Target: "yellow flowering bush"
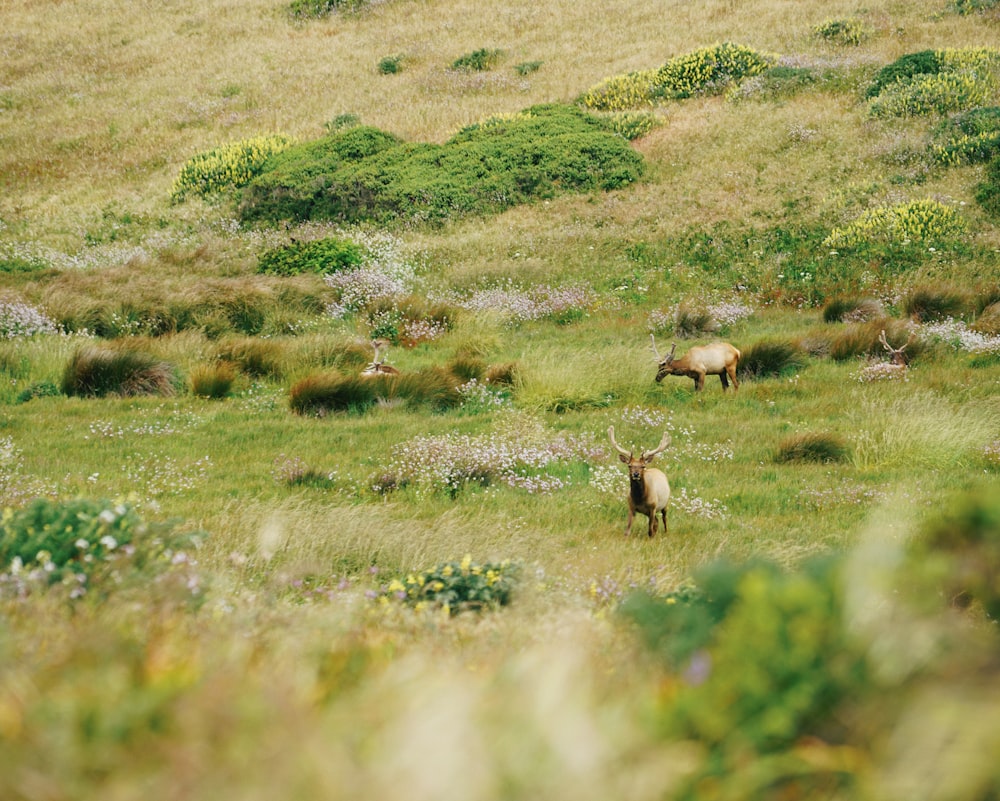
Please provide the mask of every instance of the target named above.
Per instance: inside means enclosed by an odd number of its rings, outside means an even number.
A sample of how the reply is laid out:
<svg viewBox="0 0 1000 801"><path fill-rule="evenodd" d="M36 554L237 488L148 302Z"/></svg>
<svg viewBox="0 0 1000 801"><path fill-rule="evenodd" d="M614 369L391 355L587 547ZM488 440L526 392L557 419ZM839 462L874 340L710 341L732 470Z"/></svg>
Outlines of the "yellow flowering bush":
<svg viewBox="0 0 1000 801"><path fill-rule="evenodd" d="M406 576L405 580L396 578L383 587L379 599L402 601L419 609L431 606L443 609L452 614L465 610L495 609L509 604L518 568L509 562L479 564L472 561L471 555L466 555L460 562L452 561L441 564L433 569Z"/></svg>
<svg viewBox="0 0 1000 801"><path fill-rule="evenodd" d="M685 98L701 93L715 93L723 91L730 84L762 73L777 62L778 58L775 54L762 53L751 48L729 42L725 42L696 50L669 60L659 71L658 92L667 98Z"/></svg>
<svg viewBox="0 0 1000 801"><path fill-rule="evenodd" d="M659 83L659 70L637 71L606 79L586 92L582 99L583 105L589 109L601 111L622 111L645 107L652 107L654 92Z"/></svg>
<svg viewBox="0 0 1000 801"><path fill-rule="evenodd" d="M724 42L699 49L671 59L658 69L632 72L606 79L586 92L579 101L589 109L605 111L622 111L654 107L660 98L680 99L703 93L719 93L731 84L761 73L777 62L777 55L758 52L745 46Z"/></svg>
<svg viewBox="0 0 1000 801"><path fill-rule="evenodd" d="M966 134L952 138L942 145L935 146L931 151L936 162L944 166L955 166L986 161L995 155L1000 153L1000 130L976 133L972 135Z"/></svg>
<svg viewBox="0 0 1000 801"><path fill-rule="evenodd" d="M858 19L831 19L811 28L812 36L833 44L855 46L859 45L871 36L871 29Z"/></svg>
<svg viewBox="0 0 1000 801"><path fill-rule="evenodd" d="M843 228L834 228L822 243L824 247L840 251L847 251L873 244L906 245L912 243L920 243L924 245L943 244L954 241L966 233L966 224L959 214L952 208L932 199L925 199L893 206L871 209Z"/></svg>
<svg viewBox="0 0 1000 801"><path fill-rule="evenodd" d="M260 173L264 164L269 157L286 149L293 144L293 140L283 135L265 135L239 141L198 154L187 161L182 167L172 186L171 197L174 202L180 202L190 195L205 197L225 190L244 186Z"/></svg>
<svg viewBox="0 0 1000 801"><path fill-rule="evenodd" d="M931 113L945 114L986 105L1000 95L1000 50L992 48L950 48L926 52L925 68L908 74L903 70L896 79L877 87L876 92L868 101L870 114L876 117L913 116Z"/></svg>

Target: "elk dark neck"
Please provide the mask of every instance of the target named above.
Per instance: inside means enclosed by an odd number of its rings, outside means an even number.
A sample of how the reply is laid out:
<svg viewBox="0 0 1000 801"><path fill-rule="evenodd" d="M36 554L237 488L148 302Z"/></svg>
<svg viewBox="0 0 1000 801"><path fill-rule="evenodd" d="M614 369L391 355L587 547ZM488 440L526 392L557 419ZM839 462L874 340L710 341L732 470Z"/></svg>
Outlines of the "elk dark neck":
<svg viewBox="0 0 1000 801"><path fill-rule="evenodd" d="M645 483L643 478L635 480L630 477L630 496L635 503L640 504L645 501Z"/></svg>

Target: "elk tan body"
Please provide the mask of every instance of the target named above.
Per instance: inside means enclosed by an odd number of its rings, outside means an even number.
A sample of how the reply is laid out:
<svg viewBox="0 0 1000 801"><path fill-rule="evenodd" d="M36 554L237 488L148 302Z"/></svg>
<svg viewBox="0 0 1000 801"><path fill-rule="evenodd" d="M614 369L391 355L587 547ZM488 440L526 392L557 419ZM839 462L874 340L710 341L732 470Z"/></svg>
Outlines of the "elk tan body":
<svg viewBox="0 0 1000 801"><path fill-rule="evenodd" d="M618 453L620 460L628 466L629 481L628 516L625 531L626 537L630 534L636 513L647 515L649 521L648 536L653 537L657 530L657 515L659 514L663 522L664 533L667 532L666 510L670 497L670 488L666 475L660 470L648 466L655 456L666 448L670 442L670 434L665 432L659 446L654 451L644 451L637 457L619 446L615 439L613 425L608 430L611 443Z"/></svg>
<svg viewBox="0 0 1000 801"><path fill-rule="evenodd" d="M667 375L685 376L694 379L696 392L702 390L706 375L719 375L724 391L728 388L731 379L735 391L740 386L735 373L742 352L730 344L722 342L692 347L681 359L673 359L677 343L673 344L670 352L665 358L661 357L655 346L655 339L651 333L652 348L658 362L658 369L655 379L658 383Z"/></svg>

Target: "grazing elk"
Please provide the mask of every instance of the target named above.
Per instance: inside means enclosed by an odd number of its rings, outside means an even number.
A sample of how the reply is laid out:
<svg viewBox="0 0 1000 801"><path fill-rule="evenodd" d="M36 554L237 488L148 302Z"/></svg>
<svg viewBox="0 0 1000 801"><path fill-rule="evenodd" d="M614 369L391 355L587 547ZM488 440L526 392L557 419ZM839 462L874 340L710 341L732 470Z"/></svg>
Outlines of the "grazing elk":
<svg viewBox="0 0 1000 801"><path fill-rule="evenodd" d="M384 352L388 350L389 344L388 340L382 339L376 339L371 342L375 354L373 362L368 364L361 374L362 377L385 376L399 375L400 371L396 368L384 363Z"/></svg>
<svg viewBox="0 0 1000 801"><path fill-rule="evenodd" d="M706 375L719 375L724 392L730 384L727 378L732 380L735 392L739 385L736 375L737 365L742 353L731 344L722 342L708 345L691 347L681 359L673 359L677 343L673 344L670 352L665 358L661 357L655 346L655 337L651 334L653 352L658 362L658 369L655 379L658 383L667 375L687 376L695 381L695 391L703 390Z"/></svg>
<svg viewBox="0 0 1000 801"><path fill-rule="evenodd" d="M657 513L662 517L664 534L667 530L666 509L670 496L670 488L666 475L660 470L648 466L655 456L664 450L669 444L671 438L669 432L665 432L659 446L651 451L644 451L637 457L617 444L614 434L614 427L610 426L608 432L611 444L618 451L620 460L627 465L630 485L628 500L628 517L625 529L626 537L630 534L634 518L637 512L645 515L649 518L648 536L653 537L657 530Z"/></svg>
<svg viewBox="0 0 1000 801"><path fill-rule="evenodd" d="M887 341L885 330L882 329L878 339L885 349L890 355L891 364L900 368L904 368L908 367L909 359L904 352L909 345L916 339L916 332L911 332L907 342L899 348L893 348Z"/></svg>

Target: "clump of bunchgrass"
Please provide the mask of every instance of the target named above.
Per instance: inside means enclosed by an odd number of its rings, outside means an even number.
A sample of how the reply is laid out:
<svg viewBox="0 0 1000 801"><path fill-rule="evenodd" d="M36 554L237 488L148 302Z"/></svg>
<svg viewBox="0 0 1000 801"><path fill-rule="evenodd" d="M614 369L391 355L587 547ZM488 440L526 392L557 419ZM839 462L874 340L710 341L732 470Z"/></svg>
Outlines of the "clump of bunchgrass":
<svg viewBox="0 0 1000 801"><path fill-rule="evenodd" d="M851 454L850 446L844 438L837 434L816 432L793 435L782 440L778 445L774 458L777 463L809 462L816 463L837 463L849 461Z"/></svg>
<svg viewBox="0 0 1000 801"><path fill-rule="evenodd" d="M244 374L252 378L279 378L283 376L287 359L286 349L281 342L253 337L245 337L222 340L215 346L215 356L218 361L230 364Z"/></svg>
<svg viewBox="0 0 1000 801"><path fill-rule="evenodd" d="M807 365L806 352L797 342L772 339L760 341L743 350L737 368L740 379L754 380L775 377L797 372Z"/></svg>
<svg viewBox="0 0 1000 801"><path fill-rule="evenodd" d="M902 310L911 319L921 322L938 321L951 318L961 318L970 315L975 301L969 293L956 287L939 284L916 287L908 292L902 302Z"/></svg>
<svg viewBox="0 0 1000 801"><path fill-rule="evenodd" d="M823 308L822 315L824 322L863 322L883 318L885 314L883 305L878 299L871 297L846 297L842 296L834 298L827 302Z"/></svg>
<svg viewBox="0 0 1000 801"><path fill-rule="evenodd" d="M227 397L232 391L236 378L236 370L232 363L226 362L221 362L207 365L199 365L192 369L189 375L189 381L192 394L198 397L213 399L221 399Z"/></svg>
<svg viewBox="0 0 1000 801"><path fill-rule="evenodd" d="M302 486L323 489L335 486L337 478L336 471L323 470L310 466L300 457L281 454L273 462L272 475L276 483L290 487L298 487Z"/></svg>
<svg viewBox="0 0 1000 801"><path fill-rule="evenodd" d="M151 354L125 346L105 347L87 344L78 349L65 369L60 390L66 395L86 397L155 395L170 396L175 394L178 388L178 375L175 367L160 360Z"/></svg>
<svg viewBox="0 0 1000 801"><path fill-rule="evenodd" d="M912 331L910 322L888 318L881 318L859 323L852 323L832 339L829 349L829 356L836 361L844 361L856 358L877 357L888 353L879 340L883 330L889 343L902 343L908 340ZM907 355L911 358L920 354L923 348L919 340L907 345Z"/></svg>

